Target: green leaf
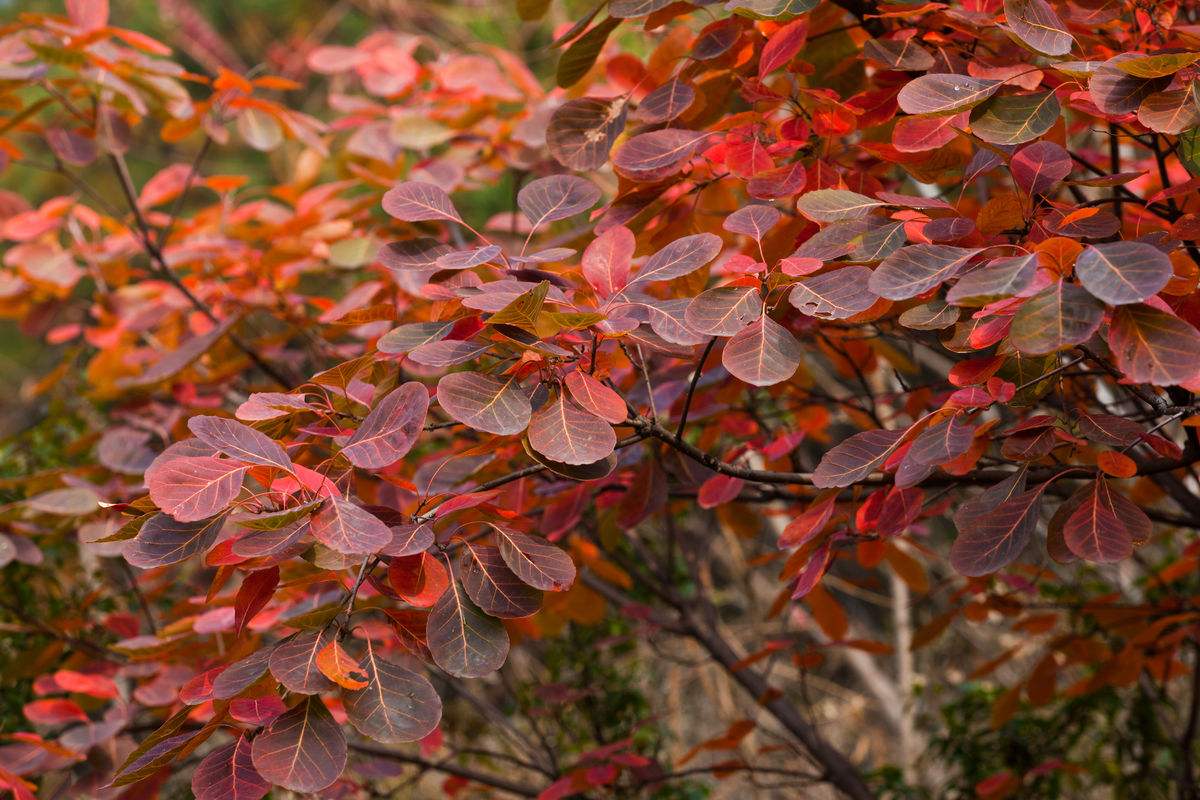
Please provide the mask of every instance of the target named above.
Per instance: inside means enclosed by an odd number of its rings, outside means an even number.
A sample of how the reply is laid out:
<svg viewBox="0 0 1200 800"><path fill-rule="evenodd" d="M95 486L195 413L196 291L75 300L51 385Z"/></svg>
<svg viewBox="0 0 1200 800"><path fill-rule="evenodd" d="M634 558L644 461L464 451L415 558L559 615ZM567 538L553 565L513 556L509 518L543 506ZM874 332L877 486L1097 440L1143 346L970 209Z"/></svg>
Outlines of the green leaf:
<svg viewBox="0 0 1200 800"><path fill-rule="evenodd" d="M1059 117L1062 108L1052 91L1026 95L996 97L974 110L971 119L971 131L980 138L993 144L1004 145L1021 144L1035 139L1050 130Z"/></svg>
<svg viewBox="0 0 1200 800"><path fill-rule="evenodd" d="M545 15L549 8L550 4L550 0L516 0L517 13L522 21L536 21L541 19Z"/></svg>
<svg viewBox="0 0 1200 800"><path fill-rule="evenodd" d="M1180 161L1192 176L1200 176L1200 126L1184 132L1179 136L1177 149L1176 153Z"/></svg>
<svg viewBox="0 0 1200 800"><path fill-rule="evenodd" d="M513 300L506 306L488 318L487 322L494 325L507 324L537 335L537 321L549 289L549 282L543 281L536 286Z"/></svg>
<svg viewBox="0 0 1200 800"><path fill-rule="evenodd" d="M812 10L818 5L818 0L732 0L726 3L726 9L740 16L756 19L774 19L794 17Z"/></svg>
<svg viewBox="0 0 1200 800"><path fill-rule="evenodd" d="M559 87L568 88L583 78L592 67L609 36L623 20L613 17L608 17L573 42L563 54L558 63L556 82Z"/></svg>
<svg viewBox="0 0 1200 800"><path fill-rule="evenodd" d="M1150 55L1110 62L1118 69L1130 75L1141 78L1155 78L1169 76L1200 59L1200 53L1192 52L1181 52Z"/></svg>

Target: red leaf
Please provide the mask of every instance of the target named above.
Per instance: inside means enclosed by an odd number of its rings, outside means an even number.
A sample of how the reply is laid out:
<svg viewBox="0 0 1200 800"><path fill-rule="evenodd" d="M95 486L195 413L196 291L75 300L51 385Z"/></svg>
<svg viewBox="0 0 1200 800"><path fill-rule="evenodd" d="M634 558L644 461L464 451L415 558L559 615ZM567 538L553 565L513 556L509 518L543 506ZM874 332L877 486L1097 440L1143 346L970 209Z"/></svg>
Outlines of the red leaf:
<svg viewBox="0 0 1200 800"><path fill-rule="evenodd" d="M85 32L93 31L106 26L109 18L109 0L66 0L66 10L71 23Z"/></svg>
<svg viewBox="0 0 1200 800"><path fill-rule="evenodd" d="M416 555L393 558L388 568L388 579L391 586L401 598L411 605L423 608L431 607L446 590L449 582L447 571L438 558L428 553L421 553Z"/></svg>
<svg viewBox="0 0 1200 800"><path fill-rule="evenodd" d="M427 634L429 649L436 664L453 676L463 678L483 677L498 670L506 659L509 647L509 638L503 625L496 619L483 613L468 597L456 581L451 581L449 587L432 607L428 620Z"/></svg>
<svg viewBox="0 0 1200 800"><path fill-rule="evenodd" d="M32 723L38 725L56 726L65 724L69 722L89 722L88 716L78 704L68 699L50 699L36 700L26 704L23 709L24 716Z"/></svg>
<svg viewBox="0 0 1200 800"><path fill-rule="evenodd" d="M583 253L581 268L584 277L602 299L614 295L625 287L629 279L631 262L636 246L634 235L627 227L617 225L606 230L589 244Z"/></svg>
<svg viewBox="0 0 1200 800"><path fill-rule="evenodd" d="M1123 560L1131 555L1134 541L1143 541L1148 538L1151 526L1150 521L1137 505L1124 496L1112 490L1106 480L1100 478L1093 485L1080 504L1066 521L1063 532L1067 546L1076 555L1088 561L1105 563Z"/></svg>
<svg viewBox="0 0 1200 800"><path fill-rule="evenodd" d="M262 610L271 599L279 582L280 571L278 566L273 566L266 569L255 571L246 576L235 598L235 634L239 635L258 612Z"/></svg>
<svg viewBox="0 0 1200 800"><path fill-rule="evenodd" d="M161 456L147 471L146 478L151 498L159 508L179 522L195 522L214 516L229 506L237 496L248 468L234 460L205 456L171 458L164 463Z"/></svg>
<svg viewBox="0 0 1200 800"><path fill-rule="evenodd" d="M373 740L387 744L416 741L421 739L437 728L442 712L441 700L425 677L406 668L381 659L368 638L366 655L363 663L368 685L360 691L348 693L344 696L346 714L349 721L359 732Z"/></svg>
<svg viewBox="0 0 1200 800"><path fill-rule="evenodd" d="M808 17L804 15L796 18L774 32L764 46L759 61L759 76L764 77L776 69L784 65L797 55L806 41L808 29Z"/></svg>
<svg viewBox="0 0 1200 800"><path fill-rule="evenodd" d="M780 548L791 548L801 546L821 532L832 517L836 505L837 493L829 493L817 499L802 513L791 521L782 531L777 543Z"/></svg>
<svg viewBox="0 0 1200 800"><path fill-rule="evenodd" d="M734 477L718 474L705 481L701 486L698 493L698 503L701 508L710 509L735 500L740 493L744 485L744 481Z"/></svg>
<svg viewBox="0 0 1200 800"><path fill-rule="evenodd" d="M617 441L615 432L608 422L586 411L561 393L555 399L547 403L535 413L530 421L528 435L530 445L538 452L552 460L571 465L592 464L605 458L613 452Z"/></svg>
<svg viewBox="0 0 1200 800"><path fill-rule="evenodd" d="M386 525L371 513L349 501L339 498L329 498L311 519L311 532L321 542L337 552L349 555L360 555L374 553L389 545L392 539L392 533Z"/></svg>
<svg viewBox="0 0 1200 800"><path fill-rule="evenodd" d="M628 411L624 400L613 390L588 374L577 370L567 375L564 382L573 399L586 411L614 425L622 423L627 419Z"/></svg>
<svg viewBox="0 0 1200 800"><path fill-rule="evenodd" d="M276 467L289 472L292 468L292 462L280 445L262 433L235 420L213 416L200 416L190 419L187 426L201 441L225 455L244 463Z"/></svg>
<svg viewBox="0 0 1200 800"><path fill-rule="evenodd" d="M118 690L114 681L107 676L95 674L89 674L63 669L54 673L54 682L61 690L72 693L76 693L104 699L112 699L118 697Z"/></svg>

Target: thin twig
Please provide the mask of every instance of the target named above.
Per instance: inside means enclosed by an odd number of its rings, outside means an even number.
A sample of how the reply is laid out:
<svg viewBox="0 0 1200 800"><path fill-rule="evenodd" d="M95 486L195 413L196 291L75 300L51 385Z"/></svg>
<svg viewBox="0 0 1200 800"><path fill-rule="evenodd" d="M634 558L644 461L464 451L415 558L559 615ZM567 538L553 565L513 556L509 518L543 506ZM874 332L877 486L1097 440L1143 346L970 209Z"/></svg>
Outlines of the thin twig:
<svg viewBox="0 0 1200 800"><path fill-rule="evenodd" d="M716 343L718 337L712 337L709 341L699 359L687 393L675 435L677 440L682 439L695 392L705 364L709 355Z"/></svg>

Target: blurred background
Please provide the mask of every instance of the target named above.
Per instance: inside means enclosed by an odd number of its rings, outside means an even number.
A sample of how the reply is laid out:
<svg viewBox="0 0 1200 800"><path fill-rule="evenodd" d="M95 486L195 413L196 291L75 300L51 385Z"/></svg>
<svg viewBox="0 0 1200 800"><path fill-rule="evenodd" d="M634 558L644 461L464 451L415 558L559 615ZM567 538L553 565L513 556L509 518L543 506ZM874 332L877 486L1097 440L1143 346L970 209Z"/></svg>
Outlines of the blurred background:
<svg viewBox="0 0 1200 800"><path fill-rule="evenodd" d="M175 59L194 72L213 76L222 66L235 72L279 75L298 81L303 87L280 97L292 108L319 117L329 117L328 98L319 88L324 78L305 69L306 54L319 45L354 44L373 30L390 29L421 34L450 49L467 50L498 44L522 56L539 77L551 82L558 53L548 47L550 26L576 19L569 13L588 4L579 2L554 3L546 20L536 24L523 23L511 4L474 0L440 1L378 0L201 0L110 0L112 24L145 34L176 49ZM0 370L8 390L0 394L0 439L29 432L48 417L47 410L30 397L29 386L61 363L61 349L45 342L46 319L0 319ZM0 217L16 195L33 205L75 190L61 175L12 162L0 171ZM215 148L205 161L208 174L245 174L253 185L269 184L284 168L282 152L269 157L245 147ZM173 160L172 146L154 137L142 137L146 145L127 154L131 171L140 182ZM22 13L64 13L64 0L0 0L0 22ZM498 185L476 200L481 208L498 211L507 206L511 188ZM98 169L88 180L115 193L117 187L106 170Z"/></svg>

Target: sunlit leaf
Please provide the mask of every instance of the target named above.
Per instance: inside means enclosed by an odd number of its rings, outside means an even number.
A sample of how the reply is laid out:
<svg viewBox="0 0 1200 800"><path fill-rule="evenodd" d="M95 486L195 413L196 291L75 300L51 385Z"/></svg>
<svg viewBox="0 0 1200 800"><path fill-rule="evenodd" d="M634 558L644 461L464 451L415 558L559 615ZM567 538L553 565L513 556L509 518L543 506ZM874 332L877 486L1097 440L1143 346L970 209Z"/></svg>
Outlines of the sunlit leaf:
<svg viewBox="0 0 1200 800"><path fill-rule="evenodd" d="M366 674L363 668L341 645L335 637L321 648L316 658L316 665L324 676L345 689L354 690L362 689L367 687Z"/></svg>
<svg viewBox="0 0 1200 800"><path fill-rule="evenodd" d="M1067 176L1072 168L1072 162L1066 150L1057 144L1047 141L1039 141L1025 147L1018 151L1010 161L1010 169L1016 182L1029 193L1041 193L1045 192Z"/></svg>
<svg viewBox="0 0 1200 800"><path fill-rule="evenodd" d="M163 460L161 456L147 471L146 480L151 498L159 508L180 522L192 522L206 519L226 509L239 494L244 476L248 467L236 461L208 456L186 456Z"/></svg>
<svg viewBox="0 0 1200 800"><path fill-rule="evenodd" d="M809 24L807 19L796 19L775 30L768 38L762 49L759 60L759 76L764 77L791 61L799 52L806 42Z"/></svg>
<svg viewBox="0 0 1200 800"><path fill-rule="evenodd" d="M933 56L918 43L918 37L914 36L900 39L871 39L863 44L863 55L882 63L890 69L906 71L925 71L933 67L935 63Z"/></svg>
<svg viewBox="0 0 1200 800"><path fill-rule="evenodd" d="M1060 105L1054 93L1048 91L1025 95L993 97L986 103L974 109L970 119L971 132L985 141L1000 145L1015 145L1031 141L1048 132L1059 118L1061 111Z"/></svg>
<svg viewBox="0 0 1200 800"><path fill-rule="evenodd" d="M703 292L689 303L685 313L685 320L688 326L699 333L712 336L733 336L762 315L763 306L759 291L752 287L718 287Z"/></svg>
<svg viewBox="0 0 1200 800"><path fill-rule="evenodd" d="M289 472L293 463L280 445L266 435L235 420L212 416L198 416L188 420L188 427L199 439L223 454L246 463L273 466Z"/></svg>
<svg viewBox="0 0 1200 800"><path fill-rule="evenodd" d="M1009 26L1020 41L1036 52L1053 56L1061 56L1070 52L1074 43L1073 39L1063 23L1047 0L1005 0L1004 5L1005 16Z"/></svg>
<svg viewBox="0 0 1200 800"><path fill-rule="evenodd" d="M736 14L754 19L772 19L795 16L808 12L817 6L819 0L729 0L725 5L726 9Z"/></svg>
<svg viewBox="0 0 1200 800"><path fill-rule="evenodd" d="M864 216L873 209L886 204L852 191L837 189L821 189L805 193L797 200L796 207L799 212L809 219L818 222L829 222L853 219Z"/></svg>
<svg viewBox="0 0 1200 800"><path fill-rule="evenodd" d="M388 580L391 586L402 599L410 605L422 608L431 607L446 591L450 581L450 576L442 562L434 555L427 552L419 552L412 555L393 558L388 570Z"/></svg>
<svg viewBox="0 0 1200 800"><path fill-rule="evenodd" d="M567 464L588 464L599 461L612 453L616 443L616 435L608 422L586 411L560 392L556 398L548 402L533 414L528 427L528 436L530 444L534 449L551 459Z"/></svg>
<svg viewBox="0 0 1200 800"><path fill-rule="evenodd" d="M579 371L569 373L563 381L573 400L584 410L614 425L624 422L628 414L625 402L619 394L587 373Z"/></svg>
<svg viewBox="0 0 1200 800"><path fill-rule="evenodd" d="M948 291L946 297L947 302L962 305L983 305L990 300L1019 294L1032 284L1037 268L1037 254L994 259L969 272L962 274Z"/></svg>
<svg viewBox="0 0 1200 800"><path fill-rule="evenodd" d="M955 74L926 74L906 83L896 98L901 109L907 114L945 114L973 107L997 92L1002 85L1001 81L977 78Z"/></svg>
<svg viewBox="0 0 1200 800"><path fill-rule="evenodd" d="M715 259L722 249L721 238L711 233L701 233L683 237L672 242L651 256L638 271L631 283L636 284L668 280L688 274Z"/></svg>
<svg viewBox="0 0 1200 800"><path fill-rule="evenodd" d="M727 216L722 224L723 229L731 232L749 236L760 243L763 238L781 219L781 213L772 206L756 204L744 207Z"/></svg>
<svg viewBox="0 0 1200 800"><path fill-rule="evenodd" d="M258 108L246 108L238 114L236 124L238 132L244 141L254 149L266 152L273 150L283 142L283 130L278 120L272 115Z"/></svg>
<svg viewBox="0 0 1200 800"><path fill-rule="evenodd" d="M502 252L500 247L496 245L486 245L479 247L453 251L442 254L437 258L436 265L437 269L454 270L469 269L496 261L500 256Z"/></svg>
<svg viewBox="0 0 1200 800"><path fill-rule="evenodd" d="M964 130L969 126L969 110L958 113L939 116L906 116L897 120L892 132L892 143L898 151L910 153L923 152L937 149L953 141Z"/></svg>
<svg viewBox="0 0 1200 800"><path fill-rule="evenodd" d="M355 555L374 553L389 545L392 539L392 533L385 524L365 509L343 498L331 497L325 501L320 510L311 519L311 531L314 537L327 546L340 553Z"/></svg>
<svg viewBox="0 0 1200 800"><path fill-rule="evenodd" d="M770 386L791 378L800 364L802 349L800 344L788 330L767 316L763 315L729 339L722 353L722 364L735 377L754 386Z"/></svg>
<svg viewBox="0 0 1200 800"><path fill-rule="evenodd" d="M636 135L627 141L613 154L613 163L615 167L633 172L645 172L678 166L685 160L690 159L708 135L704 132L672 128L667 128Z"/></svg>
<svg viewBox="0 0 1200 800"><path fill-rule="evenodd" d="M1200 105L1197 101L1195 84L1188 88L1156 92L1150 95L1139 105L1137 113L1138 121L1155 132L1176 135L1200 125Z"/></svg>
<svg viewBox="0 0 1200 800"><path fill-rule="evenodd" d="M1140 55L1111 62L1119 70L1135 77L1146 79L1166 77L1200 60L1200 52L1173 52Z"/></svg>

